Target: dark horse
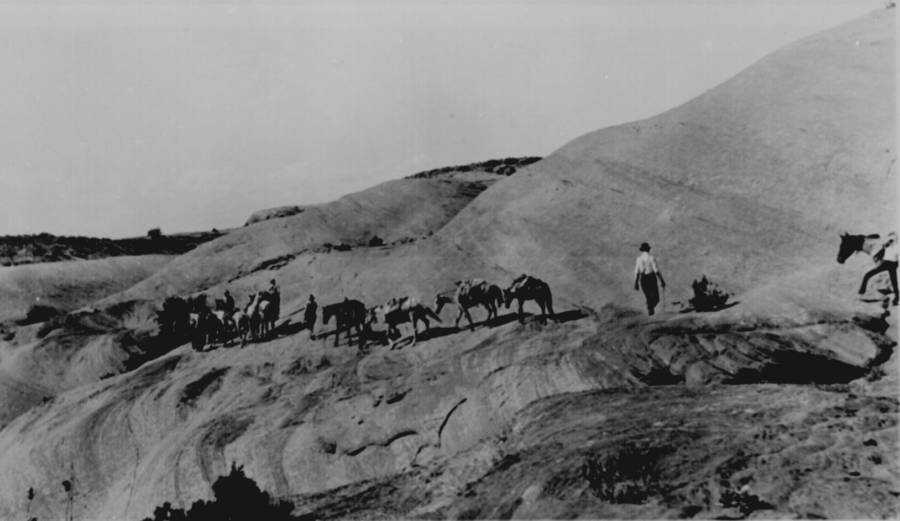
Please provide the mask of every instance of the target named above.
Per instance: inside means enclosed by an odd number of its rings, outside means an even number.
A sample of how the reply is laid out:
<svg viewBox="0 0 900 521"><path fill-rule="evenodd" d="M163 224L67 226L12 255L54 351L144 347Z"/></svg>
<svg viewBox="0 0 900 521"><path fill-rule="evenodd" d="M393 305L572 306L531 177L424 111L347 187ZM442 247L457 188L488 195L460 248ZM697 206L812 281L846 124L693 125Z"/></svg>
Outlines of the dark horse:
<svg viewBox="0 0 900 521"><path fill-rule="evenodd" d="M508 309L514 299L518 301L518 315L520 323L524 321L523 310L523 303L527 300L535 300L541 310L541 314L547 316L549 310L549 317L553 319L554 313L552 303L552 295L548 284L541 280L531 276L526 275L522 275L515 279L510 287L503 291L505 305Z"/></svg>
<svg viewBox="0 0 900 521"><path fill-rule="evenodd" d="M367 316L367 310L365 305L361 301L346 299L342 302L328 305L323 307L322 323L327 324L333 315L336 319L335 338L334 346L337 346L341 331L346 330L348 340L348 344L352 343L352 335L351 328L356 327L360 350L364 347L364 332ZM323 340L326 335L323 333L321 336Z"/></svg>
<svg viewBox="0 0 900 521"><path fill-rule="evenodd" d="M858 252L863 252L871 256L876 265L873 269L869 270L863 277L859 291L861 295L866 292L867 284L870 278L884 271L888 271L894 296L893 304L898 304L898 285L897 272L898 264L895 259L884 259L885 248L897 241L895 232L888 234L888 241L879 245L879 234L858 235L842 234L837 259L838 263L843 264L849 257Z"/></svg>
<svg viewBox="0 0 900 521"><path fill-rule="evenodd" d="M853 235L844 233L840 236L841 240L837 257L837 262L842 265L849 257L858 252L862 252L870 255L874 255L878 248L878 244L877 240L881 237L877 234L860 235L862 234Z"/></svg>
<svg viewBox="0 0 900 521"><path fill-rule="evenodd" d="M498 286L481 280L467 281L456 281L457 289L440 293L435 297L435 313L439 314L445 304L456 304L458 309L455 325L458 329L460 319L465 316L469 324L470 330L475 328L468 308L480 305L484 307L488 313L485 323L497 317L499 307L503 301L503 290Z"/></svg>

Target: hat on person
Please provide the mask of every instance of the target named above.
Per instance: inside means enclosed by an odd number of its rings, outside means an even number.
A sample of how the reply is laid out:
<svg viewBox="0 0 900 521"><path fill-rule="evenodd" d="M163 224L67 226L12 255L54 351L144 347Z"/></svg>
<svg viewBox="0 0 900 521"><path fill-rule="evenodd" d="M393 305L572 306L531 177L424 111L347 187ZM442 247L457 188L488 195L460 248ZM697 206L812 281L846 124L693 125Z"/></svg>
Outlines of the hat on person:
<svg viewBox="0 0 900 521"><path fill-rule="evenodd" d="M650 245L646 242L642 242L639 248L640 252L641 251L649 252L651 248L650 249Z"/></svg>

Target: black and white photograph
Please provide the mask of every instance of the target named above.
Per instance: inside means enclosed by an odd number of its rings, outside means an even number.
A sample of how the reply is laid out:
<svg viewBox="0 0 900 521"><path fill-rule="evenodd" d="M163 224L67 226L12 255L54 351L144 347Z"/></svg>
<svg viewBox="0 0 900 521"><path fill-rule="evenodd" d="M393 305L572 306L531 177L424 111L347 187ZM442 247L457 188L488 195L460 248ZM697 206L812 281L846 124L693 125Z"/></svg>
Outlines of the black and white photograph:
<svg viewBox="0 0 900 521"><path fill-rule="evenodd" d="M900 365L898 361L898 60L894 0L472 0L122 1L8 0L0 9L0 521L82 521L634 519L900 519Z"/></svg>

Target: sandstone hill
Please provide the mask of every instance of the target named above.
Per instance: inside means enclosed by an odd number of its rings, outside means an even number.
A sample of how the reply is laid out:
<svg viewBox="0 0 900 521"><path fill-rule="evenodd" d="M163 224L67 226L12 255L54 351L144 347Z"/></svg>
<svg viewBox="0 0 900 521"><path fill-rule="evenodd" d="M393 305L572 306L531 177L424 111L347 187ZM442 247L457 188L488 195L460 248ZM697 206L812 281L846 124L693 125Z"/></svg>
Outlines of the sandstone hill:
<svg viewBox="0 0 900 521"><path fill-rule="evenodd" d="M271 495L294 502L295 514L318 518L670 518L897 517L899 510L897 308L884 307L877 290L861 301L852 292L867 262L859 257L840 267L834 262L838 231L882 231L896 222L895 11L890 8L806 39L765 58L721 86L661 116L585 135L508 178L476 171L394 181L294 215L250 224L179 257L146 279L56 323L20 327L16 341L1 344L0 389L23 396L0 430L0 468L16 470L0 473L0 517L59 518L69 508L77 519L141 519L166 500L179 507L212 495L210 485L236 462ZM547 322L529 316L522 325L509 313L472 331L453 328L451 312L415 345L332 346L333 337L312 341L296 327L307 294L315 293L323 304L350 296L372 303L407 293L425 301L460 278L480 276L503 283L523 271L550 281L560 316ZM274 277L283 285L283 316L275 339L198 353L183 345L145 362L154 306L166 295L233 290L241 299ZM671 287L668 300L681 299L691 280L704 272L737 293L734 306L712 313L675 313L673 307L648 319L629 285L636 246L646 239L658 250ZM65 479L75 484L71 496L60 485Z"/></svg>
<svg viewBox="0 0 900 521"><path fill-rule="evenodd" d="M629 275L641 241L651 242L678 298L703 272L738 293L769 279L813 266L834 265L839 232L882 233L897 225L896 83L893 9L800 41L761 60L735 77L691 101L656 117L601 130L577 138L532 167L494 187L459 214L441 233L475 257L517 272L540 273L568 295L596 306L606 302L632 302Z"/></svg>

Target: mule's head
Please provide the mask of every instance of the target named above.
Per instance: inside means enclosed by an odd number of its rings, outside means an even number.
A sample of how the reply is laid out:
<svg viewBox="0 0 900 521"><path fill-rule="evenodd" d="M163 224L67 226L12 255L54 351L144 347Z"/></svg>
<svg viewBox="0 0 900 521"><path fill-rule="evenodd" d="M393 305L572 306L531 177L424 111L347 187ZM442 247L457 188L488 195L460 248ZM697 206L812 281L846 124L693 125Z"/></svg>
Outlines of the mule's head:
<svg viewBox="0 0 900 521"><path fill-rule="evenodd" d="M509 308L513 299L513 292L508 288L502 290L503 303L507 309Z"/></svg>
<svg viewBox="0 0 900 521"><path fill-rule="evenodd" d="M839 264L843 264L850 256L857 252L862 250L865 239L865 236L861 235L852 235L845 233L841 234L841 240L836 260Z"/></svg>
<svg viewBox="0 0 900 521"><path fill-rule="evenodd" d="M437 313L439 313L445 303L445 300L441 294L437 294L435 297L434 302L434 307Z"/></svg>

